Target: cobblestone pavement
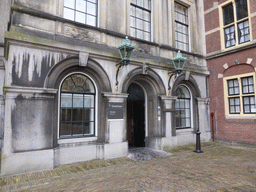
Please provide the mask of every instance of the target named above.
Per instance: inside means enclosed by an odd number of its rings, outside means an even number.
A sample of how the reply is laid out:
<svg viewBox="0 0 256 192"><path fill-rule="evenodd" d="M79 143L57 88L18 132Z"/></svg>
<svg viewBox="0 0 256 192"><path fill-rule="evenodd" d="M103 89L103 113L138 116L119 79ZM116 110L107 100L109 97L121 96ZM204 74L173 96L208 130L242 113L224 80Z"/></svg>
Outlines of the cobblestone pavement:
<svg viewBox="0 0 256 192"><path fill-rule="evenodd" d="M173 154L171 156L144 161L136 162L126 158L108 161L96 161L60 167L50 171L26 174L17 176L7 177L0 178L1 191L7 191L100 191L256 191L256 146L251 146L222 143L203 143L202 146L203 153L194 153L195 145L189 145L168 150L167 151ZM98 165L89 170L86 169L92 165Z"/></svg>

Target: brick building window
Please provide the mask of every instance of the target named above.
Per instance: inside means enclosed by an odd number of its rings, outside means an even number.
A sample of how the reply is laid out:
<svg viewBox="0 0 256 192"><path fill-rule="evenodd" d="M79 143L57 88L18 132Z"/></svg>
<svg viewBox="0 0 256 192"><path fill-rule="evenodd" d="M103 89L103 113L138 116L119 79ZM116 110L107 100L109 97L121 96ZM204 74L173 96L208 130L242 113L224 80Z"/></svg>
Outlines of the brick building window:
<svg viewBox="0 0 256 192"><path fill-rule="evenodd" d="M151 0L132 0L131 3L131 16L130 14L131 21L130 28L131 32L131 36L135 37L149 41L151 40Z"/></svg>
<svg viewBox="0 0 256 192"><path fill-rule="evenodd" d="M97 24L97 0L64 0L64 4L63 17L67 19L81 23L87 24L92 26L96 26Z"/></svg>
<svg viewBox="0 0 256 192"><path fill-rule="evenodd" d="M226 86L226 98L225 98L228 105L228 109L226 114L237 114L241 115L254 114L256 113L255 100L255 75L253 74L248 76L246 75L240 75L237 77L230 77L224 78L224 86Z"/></svg>
<svg viewBox="0 0 256 192"><path fill-rule="evenodd" d="M181 50L188 51L189 51L189 36L188 27L189 29L188 22L188 8L180 4L175 2L175 36L176 48Z"/></svg>
<svg viewBox="0 0 256 192"><path fill-rule="evenodd" d="M225 2L225 6L221 6L223 19L223 23L222 28L223 26L223 32L225 48L227 48L241 44L250 41L250 24L249 18L248 5L247 0L232 0L227 2L229 3L227 5Z"/></svg>

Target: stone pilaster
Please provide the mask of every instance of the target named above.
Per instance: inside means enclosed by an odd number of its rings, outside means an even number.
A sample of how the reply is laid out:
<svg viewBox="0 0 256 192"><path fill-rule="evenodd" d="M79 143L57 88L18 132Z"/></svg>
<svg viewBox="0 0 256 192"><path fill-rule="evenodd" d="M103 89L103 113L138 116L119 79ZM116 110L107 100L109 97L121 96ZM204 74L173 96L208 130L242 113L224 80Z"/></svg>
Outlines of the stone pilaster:
<svg viewBox="0 0 256 192"><path fill-rule="evenodd" d="M105 142L108 143L115 143L122 142L126 141L126 99L128 96L128 94L114 93L103 93L103 97L105 97L106 101L106 117L107 125L105 132Z"/></svg>
<svg viewBox="0 0 256 192"><path fill-rule="evenodd" d="M176 96L160 96L163 106L163 124L164 136L167 137L175 136L176 135L176 131L174 126L173 125L172 113L176 110L173 108L173 104L177 98Z"/></svg>

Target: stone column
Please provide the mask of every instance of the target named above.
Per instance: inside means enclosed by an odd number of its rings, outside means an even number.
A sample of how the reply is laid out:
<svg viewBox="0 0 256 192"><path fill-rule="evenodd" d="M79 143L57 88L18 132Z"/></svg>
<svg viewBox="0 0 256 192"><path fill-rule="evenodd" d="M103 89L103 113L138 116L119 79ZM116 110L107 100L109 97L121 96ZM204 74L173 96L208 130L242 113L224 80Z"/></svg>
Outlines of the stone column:
<svg viewBox="0 0 256 192"><path fill-rule="evenodd" d="M210 128L209 113L209 106L210 98L196 98L198 102L198 108L199 124L199 129L201 133L210 132Z"/></svg>
<svg viewBox="0 0 256 192"><path fill-rule="evenodd" d="M106 99L106 122L107 124L105 132L105 136L104 159L108 159L127 156L128 150L128 145L126 137L126 99L128 96L128 94L116 93L103 93L103 97L107 98Z"/></svg>
<svg viewBox="0 0 256 192"><path fill-rule="evenodd" d="M176 130L173 128L172 113L176 111L175 110L173 107L173 104L177 98L176 96L160 96L161 99L163 103L163 128L165 133L164 136L167 137L175 136L176 134Z"/></svg>

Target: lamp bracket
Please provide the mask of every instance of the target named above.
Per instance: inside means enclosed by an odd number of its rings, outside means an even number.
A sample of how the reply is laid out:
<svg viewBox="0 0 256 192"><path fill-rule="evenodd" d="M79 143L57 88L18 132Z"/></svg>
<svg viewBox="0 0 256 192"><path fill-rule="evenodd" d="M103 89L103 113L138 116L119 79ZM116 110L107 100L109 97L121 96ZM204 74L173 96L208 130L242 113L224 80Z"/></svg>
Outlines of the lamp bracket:
<svg viewBox="0 0 256 192"><path fill-rule="evenodd" d="M115 90L118 91L118 83L119 85L118 78L119 70L123 68L124 65L123 65L122 61L117 64L116 65L116 83Z"/></svg>
<svg viewBox="0 0 256 192"><path fill-rule="evenodd" d="M172 71L167 73L169 74L168 81L168 95L170 95L171 91L171 89L170 82L173 76L175 75L175 80L177 77L177 72L176 71Z"/></svg>

